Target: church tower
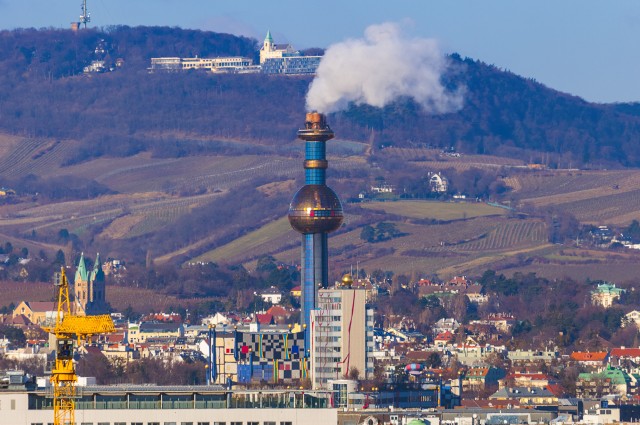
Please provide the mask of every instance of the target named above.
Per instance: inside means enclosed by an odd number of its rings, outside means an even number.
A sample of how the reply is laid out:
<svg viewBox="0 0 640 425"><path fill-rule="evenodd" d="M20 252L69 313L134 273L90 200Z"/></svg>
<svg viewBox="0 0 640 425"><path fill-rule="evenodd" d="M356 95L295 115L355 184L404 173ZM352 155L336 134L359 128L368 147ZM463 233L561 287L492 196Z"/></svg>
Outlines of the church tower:
<svg viewBox="0 0 640 425"><path fill-rule="evenodd" d="M105 275L102 269L98 253L92 271L87 270L83 254L82 253L76 272L74 282L75 308L76 314L81 315L90 315L103 314L108 312L105 296Z"/></svg>
<svg viewBox="0 0 640 425"><path fill-rule="evenodd" d="M262 64L266 58L270 56L269 53L274 52L275 50L275 45L272 37L269 30L268 29L266 36L264 40L263 45L260 51L260 63Z"/></svg>

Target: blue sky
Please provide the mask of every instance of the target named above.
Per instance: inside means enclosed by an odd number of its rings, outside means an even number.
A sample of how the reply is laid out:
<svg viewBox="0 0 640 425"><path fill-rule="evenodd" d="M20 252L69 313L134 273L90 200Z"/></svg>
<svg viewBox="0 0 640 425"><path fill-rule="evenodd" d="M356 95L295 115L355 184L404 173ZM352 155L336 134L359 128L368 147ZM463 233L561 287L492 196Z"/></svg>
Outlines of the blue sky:
<svg viewBox="0 0 640 425"><path fill-rule="evenodd" d="M117 24L136 25L162 25L209 30L251 36L262 40L267 29L271 30L276 42L291 42L296 48L324 47L347 38L361 37L366 26L387 21L401 22L413 36L437 38L445 51L459 53L540 81L550 87L598 102L617 102L640 101L640 0L597 1L593 0L397 0L393 1L331 0L310 2L298 0L87 0L93 27ZM81 0L0 0L0 29L10 29L20 27L51 27L66 28L79 15Z"/></svg>

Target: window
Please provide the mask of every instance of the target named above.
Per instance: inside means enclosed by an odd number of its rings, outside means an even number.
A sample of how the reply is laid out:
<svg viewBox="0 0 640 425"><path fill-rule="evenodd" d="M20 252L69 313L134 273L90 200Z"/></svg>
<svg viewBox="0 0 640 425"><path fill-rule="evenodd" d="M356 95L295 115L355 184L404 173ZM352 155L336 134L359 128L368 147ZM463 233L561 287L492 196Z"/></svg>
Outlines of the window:
<svg viewBox="0 0 640 425"><path fill-rule="evenodd" d="M181 425L193 425L193 422L181 422Z"/></svg>
<svg viewBox="0 0 640 425"><path fill-rule="evenodd" d="M210 425L210 423L208 422L198 422L197 425Z"/></svg>
<svg viewBox="0 0 640 425"><path fill-rule="evenodd" d="M214 422L214 425L226 425L226 422Z"/></svg>
<svg viewBox="0 0 640 425"><path fill-rule="evenodd" d="M232 421L231 423L230 421L230 425L243 425L243 423L241 422L236 422Z"/></svg>
<svg viewBox="0 0 640 425"><path fill-rule="evenodd" d="M280 425L292 425L292 422L288 421L282 421L281 420Z"/></svg>
<svg viewBox="0 0 640 425"><path fill-rule="evenodd" d="M126 425L126 423L124 422L115 422L114 425Z"/></svg>
<svg viewBox="0 0 640 425"><path fill-rule="evenodd" d="M259 425L259 422L247 422L247 425Z"/></svg>
<svg viewBox="0 0 640 425"><path fill-rule="evenodd" d="M266 421L262 424L265 425L276 425L276 422L274 421Z"/></svg>
<svg viewBox="0 0 640 425"><path fill-rule="evenodd" d="M110 423L108 422L98 422L98 424L96 425L110 425Z"/></svg>
<svg viewBox="0 0 640 425"><path fill-rule="evenodd" d="M81 425L93 425L93 423L91 422L81 422Z"/></svg>

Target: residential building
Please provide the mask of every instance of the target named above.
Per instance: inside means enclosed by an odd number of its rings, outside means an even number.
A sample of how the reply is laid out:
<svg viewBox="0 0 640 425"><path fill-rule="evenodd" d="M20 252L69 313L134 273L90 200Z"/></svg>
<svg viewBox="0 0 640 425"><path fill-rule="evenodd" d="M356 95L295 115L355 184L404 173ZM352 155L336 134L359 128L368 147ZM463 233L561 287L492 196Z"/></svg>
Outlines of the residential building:
<svg viewBox="0 0 640 425"><path fill-rule="evenodd" d="M557 351L524 350L515 350L513 351L509 351L507 354L508 359L515 365L519 365L532 364L540 362L544 362L545 364L549 364L554 361L558 360L560 357L560 353Z"/></svg>
<svg viewBox="0 0 640 425"><path fill-rule="evenodd" d="M491 366L482 366L480 367L472 367L467 370L463 379L463 390L481 390L487 387L498 386L498 380L505 376L505 371L504 369Z"/></svg>
<svg viewBox="0 0 640 425"><path fill-rule="evenodd" d="M633 365L640 365L640 348L631 348L621 347L619 348L614 348L610 351L609 360L609 364L613 366L620 367L627 367Z"/></svg>
<svg viewBox="0 0 640 425"><path fill-rule="evenodd" d="M625 315L625 317L621 325L623 327L627 324L634 324L639 330L640 328L640 311L636 310L633 310Z"/></svg>
<svg viewBox="0 0 640 425"><path fill-rule="evenodd" d="M436 322L432 328L435 333L442 333L448 331L454 333L460 327L460 323L454 318L441 318Z"/></svg>
<svg viewBox="0 0 640 425"><path fill-rule="evenodd" d="M279 304L282 298L282 292L275 287L271 286L272 287L262 290L259 294L263 301L268 302L272 304Z"/></svg>
<svg viewBox="0 0 640 425"><path fill-rule="evenodd" d="M558 405L558 397L548 390L544 388L514 387L510 387L508 388L502 388L488 398L490 399L505 400L517 400L521 406L528 406L532 407L537 406L541 406Z"/></svg>
<svg viewBox="0 0 640 425"><path fill-rule="evenodd" d="M439 193L443 193L447 192L448 188L448 180L441 173L436 172L432 173L428 173L427 177L429 181L429 185L432 192Z"/></svg>
<svg viewBox="0 0 640 425"><path fill-rule="evenodd" d="M553 381L549 376L543 373L535 372L537 373L519 372L512 372L499 381L499 388L512 387L524 387L547 388Z"/></svg>
<svg viewBox="0 0 640 425"><path fill-rule="evenodd" d="M373 362L372 353L374 348L373 331L373 310L366 308L366 291L362 289L342 287L331 289L319 289L318 294L318 309L311 311L311 363L313 384L314 388L326 388L330 379L338 379L348 376L352 369L358 369L360 379L370 379L373 375Z"/></svg>
<svg viewBox="0 0 640 425"><path fill-rule="evenodd" d="M44 302L22 301L13 309L12 317L16 318L21 315L25 316L31 323L40 325L50 320L54 320L57 310L55 302Z"/></svg>
<svg viewBox="0 0 640 425"><path fill-rule="evenodd" d="M130 343L145 343L150 340L175 339L184 335L184 328L181 323L165 322L142 322L138 323L128 323L127 340Z"/></svg>
<svg viewBox="0 0 640 425"><path fill-rule="evenodd" d="M614 394L625 396L631 393L631 378L627 373L620 369L607 366L607 368L597 373L580 373L576 385L576 395L580 398L598 398L605 395Z"/></svg>
<svg viewBox="0 0 640 425"><path fill-rule="evenodd" d="M585 367L594 369L598 369L602 368L606 364L608 357L608 352L585 352L571 352L570 359Z"/></svg>

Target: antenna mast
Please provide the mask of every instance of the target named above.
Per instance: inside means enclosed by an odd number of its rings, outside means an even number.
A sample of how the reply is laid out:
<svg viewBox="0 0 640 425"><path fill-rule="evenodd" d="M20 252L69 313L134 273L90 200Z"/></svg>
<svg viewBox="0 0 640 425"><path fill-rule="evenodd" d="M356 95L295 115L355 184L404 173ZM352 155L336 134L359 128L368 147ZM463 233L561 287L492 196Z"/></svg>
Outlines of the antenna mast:
<svg viewBox="0 0 640 425"><path fill-rule="evenodd" d="M82 13L79 18L80 25L84 24L84 27L86 30L87 24L91 21L90 14L87 9L87 0L83 0L82 6L81 7Z"/></svg>

